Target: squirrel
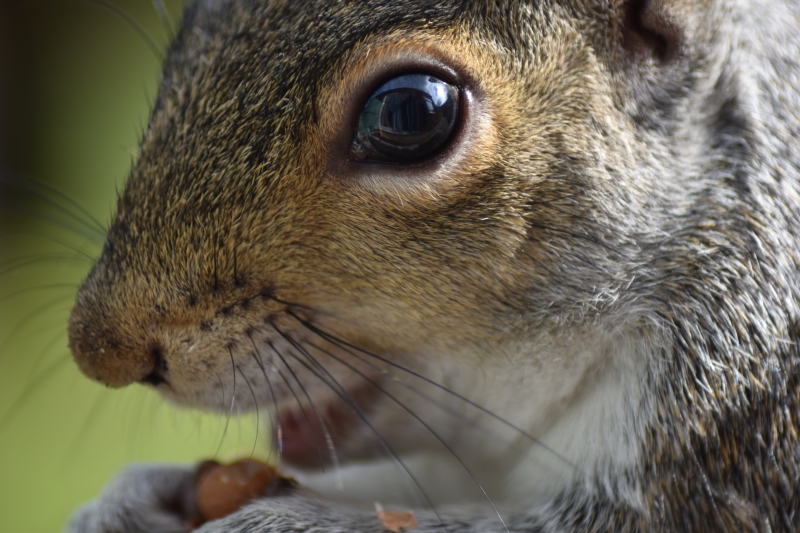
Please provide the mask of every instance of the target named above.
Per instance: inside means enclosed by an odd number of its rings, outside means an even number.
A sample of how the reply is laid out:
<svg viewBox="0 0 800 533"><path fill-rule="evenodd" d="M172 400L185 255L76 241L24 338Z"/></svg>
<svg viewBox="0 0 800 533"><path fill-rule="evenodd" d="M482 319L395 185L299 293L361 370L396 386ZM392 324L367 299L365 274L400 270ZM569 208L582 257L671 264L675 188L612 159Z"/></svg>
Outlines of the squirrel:
<svg viewBox="0 0 800 533"><path fill-rule="evenodd" d="M300 484L278 496L258 498L232 514L202 525L197 532L383 532L371 504L411 507L420 532L800 532L800 4L778 0L304 0L193 0L166 58L157 99L100 257L79 290L69 323L69 347L84 374L112 388L142 382L177 404L214 410L259 409L272 417L277 460ZM186 532L197 466L138 465L123 471L97 499L79 510L67 527L68 532Z"/></svg>

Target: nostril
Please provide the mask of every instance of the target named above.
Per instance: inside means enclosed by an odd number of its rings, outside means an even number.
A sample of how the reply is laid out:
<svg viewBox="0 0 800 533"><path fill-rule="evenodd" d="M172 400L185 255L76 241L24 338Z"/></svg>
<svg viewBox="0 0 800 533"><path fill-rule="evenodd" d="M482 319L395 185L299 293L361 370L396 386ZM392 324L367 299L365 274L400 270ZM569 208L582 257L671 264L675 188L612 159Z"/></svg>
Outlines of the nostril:
<svg viewBox="0 0 800 533"><path fill-rule="evenodd" d="M151 350L152 368L151 372L139 380L140 382L156 386L167 383L165 375L168 370L167 363L163 353L163 349L159 346L154 346Z"/></svg>
<svg viewBox="0 0 800 533"><path fill-rule="evenodd" d="M167 383L165 378L156 370L154 370L146 376L141 379L140 378L140 382L154 386L157 386L163 383Z"/></svg>

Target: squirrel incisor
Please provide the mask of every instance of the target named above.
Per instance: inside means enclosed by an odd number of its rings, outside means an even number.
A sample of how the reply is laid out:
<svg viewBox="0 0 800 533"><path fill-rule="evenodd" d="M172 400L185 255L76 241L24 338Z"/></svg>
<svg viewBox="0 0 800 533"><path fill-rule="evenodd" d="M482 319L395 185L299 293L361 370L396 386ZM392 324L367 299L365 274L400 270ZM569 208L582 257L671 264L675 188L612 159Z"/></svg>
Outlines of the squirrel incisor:
<svg viewBox="0 0 800 533"><path fill-rule="evenodd" d="M79 292L69 325L70 347L83 373L113 388L141 381L175 403L221 411L257 408L271 415L281 468L297 476L300 488L255 501L199 532L379 532L372 502L415 511L418 532L787 532L800 530L800 254L800 4L791 0L199 0L191 2L165 63L159 94L101 255ZM185 532L196 467L142 466L129 468L71 520L70 532Z"/></svg>

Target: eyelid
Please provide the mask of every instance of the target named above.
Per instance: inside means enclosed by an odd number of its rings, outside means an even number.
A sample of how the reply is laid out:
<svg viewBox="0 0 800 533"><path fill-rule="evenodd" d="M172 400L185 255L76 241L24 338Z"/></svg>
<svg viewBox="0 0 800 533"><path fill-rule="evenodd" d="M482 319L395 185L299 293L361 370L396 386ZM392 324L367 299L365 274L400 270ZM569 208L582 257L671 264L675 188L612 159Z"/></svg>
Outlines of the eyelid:
<svg viewBox="0 0 800 533"><path fill-rule="evenodd" d="M433 76L439 80L443 81L458 88L458 84L456 83L448 77L441 76L436 73L425 70L412 70L408 71L401 71L396 73L392 73L381 82L375 85L376 89L364 99L364 103L374 97L379 96L379 90L386 88L381 94L404 86L398 81L405 76L417 74Z"/></svg>
<svg viewBox="0 0 800 533"><path fill-rule="evenodd" d="M429 38L386 38L364 43L332 69L332 77L316 102L317 117L313 131L304 144L309 165L307 172L334 187L360 188L402 203L403 197L425 191L444 190L456 184L467 167L490 164L487 155L497 147L497 131L480 82L473 72L475 61L465 63L465 58L472 58L472 49L457 41L442 40L440 36ZM382 82L404 73L428 71L459 88L463 125L445 150L431 159L406 165L393 165L349 161L348 155L359 113L364 102Z"/></svg>

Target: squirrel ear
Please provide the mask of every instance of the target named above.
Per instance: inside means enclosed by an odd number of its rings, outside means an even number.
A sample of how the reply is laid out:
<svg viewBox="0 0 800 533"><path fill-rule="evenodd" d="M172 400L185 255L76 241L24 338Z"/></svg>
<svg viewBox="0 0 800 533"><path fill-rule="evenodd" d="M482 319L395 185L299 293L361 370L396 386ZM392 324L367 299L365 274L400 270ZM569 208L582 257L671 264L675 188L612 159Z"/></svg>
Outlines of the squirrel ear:
<svg viewBox="0 0 800 533"><path fill-rule="evenodd" d="M641 58L652 56L663 63L669 62L677 57L680 51L683 39L683 28L678 15L675 11L672 0L628 0L625 4L625 16L623 26L623 44L634 56Z"/></svg>

